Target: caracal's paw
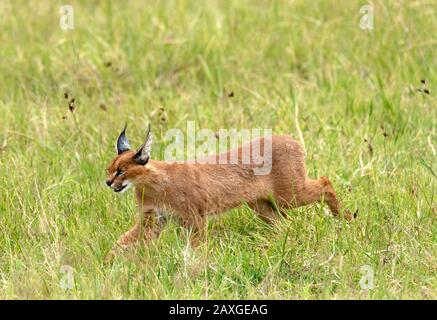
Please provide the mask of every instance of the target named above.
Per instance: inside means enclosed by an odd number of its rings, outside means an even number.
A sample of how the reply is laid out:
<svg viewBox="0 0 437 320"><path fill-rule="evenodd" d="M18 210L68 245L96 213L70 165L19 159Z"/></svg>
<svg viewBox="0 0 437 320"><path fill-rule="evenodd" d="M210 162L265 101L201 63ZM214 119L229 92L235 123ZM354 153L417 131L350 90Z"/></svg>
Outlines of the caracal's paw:
<svg viewBox="0 0 437 320"><path fill-rule="evenodd" d="M107 254L104 259L104 263L107 264L111 264L116 256L117 256L126 251L127 247L127 245L122 245L117 243Z"/></svg>

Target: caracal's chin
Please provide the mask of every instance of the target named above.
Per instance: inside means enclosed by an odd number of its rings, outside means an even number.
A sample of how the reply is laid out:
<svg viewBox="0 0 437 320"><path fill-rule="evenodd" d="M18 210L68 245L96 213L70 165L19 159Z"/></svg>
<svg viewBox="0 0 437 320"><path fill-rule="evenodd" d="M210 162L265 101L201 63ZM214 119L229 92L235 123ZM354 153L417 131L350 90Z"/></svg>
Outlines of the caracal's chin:
<svg viewBox="0 0 437 320"><path fill-rule="evenodd" d="M122 187L123 189L119 192L122 193L123 193L130 189L133 185L133 183L129 180L127 180L123 182Z"/></svg>

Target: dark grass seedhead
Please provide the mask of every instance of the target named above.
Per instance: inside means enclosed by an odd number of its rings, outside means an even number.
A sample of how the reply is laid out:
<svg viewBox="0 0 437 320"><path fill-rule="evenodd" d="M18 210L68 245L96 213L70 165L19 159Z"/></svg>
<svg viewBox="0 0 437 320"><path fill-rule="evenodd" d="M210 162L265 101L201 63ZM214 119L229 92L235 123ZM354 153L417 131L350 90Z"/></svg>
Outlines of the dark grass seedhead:
<svg viewBox="0 0 437 320"><path fill-rule="evenodd" d="M384 125L381 125L380 127L382 131L383 135L385 138L389 136L389 135L385 129Z"/></svg>
<svg viewBox="0 0 437 320"><path fill-rule="evenodd" d="M70 112L74 112L75 108L75 98L72 98L69 102L68 106L70 111Z"/></svg>
<svg viewBox="0 0 437 320"><path fill-rule="evenodd" d="M369 152L372 157L373 155L373 147L369 140L365 138L364 141L365 142L366 142L368 149Z"/></svg>

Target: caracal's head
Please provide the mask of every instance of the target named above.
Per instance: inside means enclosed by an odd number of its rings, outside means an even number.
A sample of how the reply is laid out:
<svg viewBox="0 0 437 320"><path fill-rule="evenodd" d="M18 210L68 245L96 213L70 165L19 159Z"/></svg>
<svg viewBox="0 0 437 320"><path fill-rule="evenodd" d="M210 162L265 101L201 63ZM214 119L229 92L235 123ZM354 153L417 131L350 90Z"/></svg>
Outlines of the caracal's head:
<svg viewBox="0 0 437 320"><path fill-rule="evenodd" d="M129 142L126 136L126 125L117 140L116 145L117 156L112 160L107 169L107 177L106 184L116 192L123 192L135 185L138 180L145 172L145 165L149 162L152 140L152 135L150 129L150 123L149 125L146 139L144 143L137 151L131 150Z"/></svg>

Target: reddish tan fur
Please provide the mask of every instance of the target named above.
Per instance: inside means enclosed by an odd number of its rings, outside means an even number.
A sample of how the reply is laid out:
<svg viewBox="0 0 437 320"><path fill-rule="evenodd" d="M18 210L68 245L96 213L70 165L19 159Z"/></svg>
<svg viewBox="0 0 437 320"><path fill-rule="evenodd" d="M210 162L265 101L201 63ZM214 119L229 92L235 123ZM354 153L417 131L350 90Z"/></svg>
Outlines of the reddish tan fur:
<svg viewBox="0 0 437 320"><path fill-rule="evenodd" d="M120 188L124 180L130 180L135 188L136 197L139 205L140 221L130 230L123 235L117 243L119 247L125 247L142 239L147 241L158 235L163 225L163 220L160 216L164 213L168 213L180 220L184 226L192 230L191 238L194 245L199 244L206 216L221 213L246 203L266 222L273 222L278 216L278 212L284 213L289 209L322 201L326 202L334 216L338 216L340 212L340 205L331 183L325 176L313 181L307 177L303 150L300 144L288 136L273 136L265 139L272 139L272 166L271 173L267 175L254 175L255 164L230 164L170 163L150 160L145 166L136 164L133 159L135 151L126 151L116 157L108 167L108 178L112 178L118 169L125 171L124 175L113 180L112 188ZM260 138L261 149L263 149L264 138ZM238 150L241 159L241 146ZM275 200L275 207L270 200Z"/></svg>

